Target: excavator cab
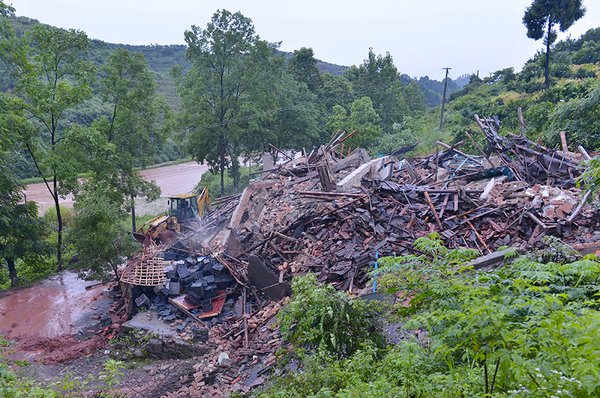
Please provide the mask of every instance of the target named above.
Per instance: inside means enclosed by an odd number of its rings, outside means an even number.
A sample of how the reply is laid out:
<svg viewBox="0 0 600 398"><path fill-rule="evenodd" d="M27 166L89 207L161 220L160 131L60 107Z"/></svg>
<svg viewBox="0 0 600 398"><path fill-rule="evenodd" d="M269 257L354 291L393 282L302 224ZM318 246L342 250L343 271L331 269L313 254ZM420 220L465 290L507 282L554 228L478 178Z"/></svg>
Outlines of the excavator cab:
<svg viewBox="0 0 600 398"><path fill-rule="evenodd" d="M194 230L194 224L200 223L203 215L209 211L209 202L208 189L202 186L199 194L186 194L176 195L169 198L170 212L168 216L159 216L143 224L133 235L139 242L147 246L151 240L169 244L175 241L176 233L182 232L182 227Z"/></svg>
<svg viewBox="0 0 600 398"><path fill-rule="evenodd" d="M199 194L183 194L170 197L170 216L175 217L180 224L185 223L191 220L195 220L200 221L205 212L208 212L209 208L209 202L208 191L206 187L202 187Z"/></svg>

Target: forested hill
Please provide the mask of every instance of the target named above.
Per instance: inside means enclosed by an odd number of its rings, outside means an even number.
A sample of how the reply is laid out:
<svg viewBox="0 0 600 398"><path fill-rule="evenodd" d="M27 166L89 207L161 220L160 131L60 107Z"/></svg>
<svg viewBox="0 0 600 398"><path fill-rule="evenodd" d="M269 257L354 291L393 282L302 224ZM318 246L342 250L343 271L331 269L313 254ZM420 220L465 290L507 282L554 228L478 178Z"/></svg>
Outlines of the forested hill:
<svg viewBox="0 0 600 398"><path fill-rule="evenodd" d="M287 62L278 66L278 72L264 79L282 77L273 93L264 92L260 94L263 99L274 93L276 97L262 102L256 98L246 97L257 107L246 117L237 124L244 124L240 131L255 129L260 131L261 140L274 141L283 148L307 148L329 140L334 131L362 129L362 136L348 143L351 147L362 146L379 153L388 153L399 145L428 141L422 138L439 119L435 107L441 104L441 96L445 83L427 77L413 78L398 71L390 54L377 55L370 50L362 65L341 66L317 60L310 48L303 48L291 53L284 53ZM186 58L187 45L134 45L111 43L96 39L86 40L85 49L77 55L97 68L96 80L90 79L90 97L67 109L61 116L61 131L66 131L68 126L90 127L114 113L101 95L109 61L119 48L128 50L127 54L142 54L157 84L156 92L164 97L169 108L178 112L186 111L176 87L176 82L171 73L173 66L179 65L185 73L194 67ZM190 154L191 149L204 146L182 141L176 126L169 123L170 134L159 151L157 143L152 155L146 152L143 162L156 163L178 159ZM9 169L20 178L32 177L39 174L25 148L15 147L10 152ZM39 25L48 26L28 17L7 17L17 37L23 37L25 33ZM0 64L0 93L12 92L20 75L8 73L9 64ZM236 150L254 151L257 146L264 149L267 142L236 144ZM447 94L459 89L460 85L448 78ZM259 121L255 115L276 115ZM372 76L366 72L368 68L379 71ZM135 166L142 166L141 159L135 159ZM42 150L47 150L49 146L40 143ZM63 29L54 29L67 34ZM431 113L431 118L422 119Z"/></svg>
<svg viewBox="0 0 600 398"><path fill-rule="evenodd" d="M600 27L589 30L578 39L569 38L558 42L551 47L549 67L549 87L545 89L544 74L545 52L539 52L526 62L521 71L517 73L512 67L498 70L489 77L481 79L474 75L463 89L453 92L450 96L445 128L454 135L456 140L463 140L465 131L482 136L473 119L474 114L481 116L498 116L502 124L502 131L519 131L519 126L516 109L521 108L524 116L527 134L537 142L540 138L545 145L553 147L560 144L559 131L566 131L569 148L576 148L579 144L592 151L600 150Z"/></svg>
<svg viewBox="0 0 600 398"><path fill-rule="evenodd" d="M183 66L185 70L189 69L189 62L185 57L187 45L137 45L110 43L96 39L91 39L89 50L89 60L94 62L98 68L105 63L110 53L117 47L122 47L132 52L141 52L145 57L149 66L156 74L159 93L163 95L171 106L176 109L180 107L180 99L176 92L174 82L169 71L172 66L177 65ZM423 76L417 79L406 75L402 75L402 82L407 85L414 79L423 93L426 104L432 107L440 105L444 82L431 79L427 76ZM11 26L19 36L40 22L27 17L10 17ZM349 67L318 60L316 67L323 73L328 73L332 75L341 76ZM468 81L470 75L464 75L455 80L448 79L447 93L449 94L463 87ZM3 92L11 83L4 78L4 83L0 82L0 88ZM287 60L292 56L292 52L285 52Z"/></svg>
<svg viewBox="0 0 600 398"><path fill-rule="evenodd" d="M169 104L174 108L179 108L180 104L179 96L177 95L173 79L170 75L170 68L175 65L183 66L185 70L189 69L189 62L185 57L187 45L135 45L111 43L96 39L90 40L89 55L89 60L93 62L98 67L104 65L110 53L117 47L122 47L132 52L141 52L146 59L150 68L156 73L158 88L158 92L164 96ZM40 22L34 19L26 17L11 17L10 22L17 35L21 36L24 32ZM319 60L316 66L323 73L329 73L333 75L341 75L348 67L333 64ZM3 92L11 84L5 81L4 84L0 83ZM292 53L286 53L286 57L291 57Z"/></svg>

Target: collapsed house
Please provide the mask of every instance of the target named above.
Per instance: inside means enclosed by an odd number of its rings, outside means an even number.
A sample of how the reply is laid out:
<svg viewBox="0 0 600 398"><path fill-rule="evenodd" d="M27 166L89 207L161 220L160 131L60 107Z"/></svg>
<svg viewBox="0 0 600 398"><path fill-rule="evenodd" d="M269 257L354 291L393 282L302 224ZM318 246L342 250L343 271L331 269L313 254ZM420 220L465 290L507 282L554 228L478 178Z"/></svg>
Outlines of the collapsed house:
<svg viewBox="0 0 600 398"><path fill-rule="evenodd" d="M402 148L387 156L371 160L364 149L344 150L344 141L352 135L341 133L317 150L262 172L241 194L219 199L219 207L208 215L199 230L181 237L172 246L152 246L128 263L122 277L128 313L145 306L157 317L172 324L174 331L182 337L196 340L228 352L231 359L226 368L200 363L192 385L202 391L218 386L229 391L248 390L276 359L274 353L283 343L275 325L275 316L291 292L292 277L312 272L322 281L355 295L368 292L371 279L369 272L380 257L422 254L413 245L414 240L436 232L449 248L473 248L486 255L503 246L526 249L536 245L545 234L557 236L580 249L594 250L600 236L596 232L600 219L594 206L585 204L588 198L577 185L576 179L582 172L581 162L589 157L583 148L576 154L567 150L557 151L528 140L523 134L499 137L499 120L474 116L488 143L485 151L467 134L479 156L461 151L464 141L449 145L438 141L436 153L420 158L404 157L417 144Z"/></svg>

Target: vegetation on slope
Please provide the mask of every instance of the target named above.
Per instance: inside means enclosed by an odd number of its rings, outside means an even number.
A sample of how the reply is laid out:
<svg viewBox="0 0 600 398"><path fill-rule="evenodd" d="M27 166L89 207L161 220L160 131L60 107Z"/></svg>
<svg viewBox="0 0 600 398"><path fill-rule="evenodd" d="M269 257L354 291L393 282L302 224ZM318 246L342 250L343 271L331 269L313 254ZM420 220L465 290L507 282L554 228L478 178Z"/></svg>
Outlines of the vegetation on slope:
<svg viewBox="0 0 600 398"><path fill-rule="evenodd" d="M416 240L415 245L424 255L382 259L377 279L381 290L401 298L391 311L391 319L401 326L400 341L382 348L372 334L364 335L375 318L373 311L346 311L343 316L336 315L342 309L357 302L328 291L329 287L317 285L311 275L295 281L293 298L288 308L280 313L282 331L294 348L285 359L297 357L304 361L301 371L273 377L266 388L253 395L259 397L430 397L595 397L600 393L600 344L596 336L600 318L598 295L600 290L600 262L593 254L582 259L567 246L556 240L548 240L545 249L515 258L511 263L490 271L476 271L466 267L467 260L479 255L471 250L446 249L436 235ZM355 342L356 349L350 351L336 344L338 336L353 332L352 325L365 324ZM342 321L330 322L328 317ZM305 356L307 350L314 355Z"/></svg>

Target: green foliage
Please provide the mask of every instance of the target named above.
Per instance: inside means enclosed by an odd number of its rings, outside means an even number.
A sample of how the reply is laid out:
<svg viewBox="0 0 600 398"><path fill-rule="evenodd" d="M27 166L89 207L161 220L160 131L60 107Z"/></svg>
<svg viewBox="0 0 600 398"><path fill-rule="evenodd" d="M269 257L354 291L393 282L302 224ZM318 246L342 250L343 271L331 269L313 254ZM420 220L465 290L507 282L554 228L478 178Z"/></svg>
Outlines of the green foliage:
<svg viewBox="0 0 600 398"><path fill-rule="evenodd" d="M321 75L320 71L316 66L318 61L314 56L313 49L304 47L299 50L295 50L287 65L287 71L296 81L305 83L310 91L317 94L322 90L323 83L321 79Z"/></svg>
<svg viewBox="0 0 600 398"><path fill-rule="evenodd" d="M553 30L553 26L559 25L561 33L565 31L576 21L583 17L586 10L583 6L581 0L534 0L531 6L527 8L523 18L523 22L527 28L527 36L535 40L541 39L545 33L544 44L546 45L545 64L545 88L549 89L549 75L550 47L557 38L557 32Z"/></svg>
<svg viewBox="0 0 600 398"><path fill-rule="evenodd" d="M581 185L584 185L586 191L590 191L591 193L590 197L592 198L596 197L597 194L600 189L600 156L594 156L593 158L584 162L585 167L586 166L585 170L578 179L578 183Z"/></svg>
<svg viewBox="0 0 600 398"><path fill-rule="evenodd" d="M491 271L476 271L465 267L465 262L477 254L473 251L445 248L437 235L417 240L415 246L423 255L381 259L378 277L380 289L400 295L396 310L405 338L378 356L373 348L361 348L351 357L325 365L311 359L305 361L303 371L272 380L265 390L255 394L262 397L290 396L331 397L367 396L374 397L416 397L420 396L451 397L594 397L600 395L600 343L596 337L599 324L600 262L593 254L582 259L571 248L556 239L546 239L546 248L524 256L513 257L514 261Z"/></svg>
<svg viewBox="0 0 600 398"><path fill-rule="evenodd" d="M332 133L341 130L349 132L358 130L351 138L346 141L347 145L354 147L372 148L377 144L382 134L382 130L379 124L380 120L379 116L373 107L373 103L369 97L363 97L356 100L352 103L350 114L346 118L346 112L344 108L336 104L333 109L333 115L331 116L327 125L327 129Z"/></svg>
<svg viewBox="0 0 600 398"><path fill-rule="evenodd" d="M315 105L316 95L311 92L304 83L295 81L290 75L284 74L276 78L268 77L272 81L268 90L258 90L253 93L248 107L244 106L244 111L250 118L245 129L240 136L240 143L243 147L242 153L249 156L258 152L270 152L275 162L280 154L268 144L272 144L279 148L300 151L304 148L310 148L318 142L318 129L317 124L318 110ZM256 116L257 108L262 108L263 112Z"/></svg>
<svg viewBox="0 0 600 398"><path fill-rule="evenodd" d="M182 125L190 129L187 139L187 150L194 159L200 162L206 161L214 168L218 167L222 181L221 192L224 193L224 171L231 160L234 172L238 166L237 159L239 155L237 148L242 127L236 120L242 113L245 99L253 90L262 88L263 73L269 66L271 52L267 44L259 39L255 32L251 20L238 12L234 14L226 10L220 10L215 13L205 30L193 25L191 30L185 32L185 39L188 46L186 56L192 63L192 69L184 75L181 70L174 70L178 90L183 101L185 110L182 116Z"/></svg>
<svg viewBox="0 0 600 398"><path fill-rule="evenodd" d="M124 257L130 257L139 249L139 245L127 231L125 226L121 222L121 216L118 208L100 192L96 191L80 199L74 206L75 212L69 232L69 240L72 244L75 251L81 256L76 264L86 277L106 280L111 270L117 279L119 278L117 271L118 267L122 262Z"/></svg>
<svg viewBox="0 0 600 398"><path fill-rule="evenodd" d="M419 144L411 154L412 155L422 154L426 155L431 153L436 141L450 142L453 138L452 134L446 130L439 132L439 112L430 110L417 117L407 117L400 123L394 124L392 132L383 134L378 143L371 152L373 155L378 154L386 155L401 147L411 145L419 142Z"/></svg>
<svg viewBox="0 0 600 398"><path fill-rule="evenodd" d="M402 91L403 87L399 73L393 62L392 56L388 53L384 56L380 55L376 56L373 52L371 48L363 64L357 67L355 66L350 67L344 74L353 85L355 91L357 100L368 96L372 102L372 106L380 118L382 131L390 131L394 123L401 122L403 117L409 113L410 109L405 99Z"/></svg>
<svg viewBox="0 0 600 398"><path fill-rule="evenodd" d="M570 143L575 144L582 145L590 150L595 150L600 149L600 84L596 83L596 87L590 90L589 93L581 98L574 98L567 102L562 103L557 106L550 116L550 129L557 137L559 131L563 130L568 133L567 136Z"/></svg>
<svg viewBox="0 0 600 398"><path fill-rule="evenodd" d="M283 333L284 338L292 343L298 354L305 352L316 353L319 358L324 359L350 357L365 345L370 345L376 348L382 348L384 341L377 327L377 323L374 317L375 309L360 301L349 299L344 292L338 292L330 285L318 285L316 278L312 273L306 276L293 278L292 286L293 292L292 301L279 313L280 329Z"/></svg>
<svg viewBox="0 0 600 398"><path fill-rule="evenodd" d="M47 230L42 220L37 215L37 203L29 201L24 201L24 196L22 192L23 187L9 171L5 164L0 160L0 265L6 265L12 287L19 285L19 264L45 265L43 258L49 251L50 247L44 240ZM3 153L2 148L0 148L0 157Z"/></svg>
<svg viewBox="0 0 600 398"><path fill-rule="evenodd" d="M204 186L208 187L209 195L211 198L215 199L221 196L225 196L241 193L249 184L249 180L257 176L249 177L250 169L247 167L240 167L240 181L237 187L236 187L232 180L227 169L224 174L225 188L224 194L221 195L221 188L220 175L218 172L210 171L203 173L200 181L194 190L194 192L199 192L200 187ZM253 172L261 170L259 169L253 169Z"/></svg>
<svg viewBox="0 0 600 398"><path fill-rule="evenodd" d="M77 184L77 173L76 166L69 157L61 156L70 145L64 135L72 126L65 120L67 112L91 97L91 82L95 74L94 66L82 59L88 48L88 39L84 32L72 30L68 31L36 24L22 39L4 41L3 46L10 46L10 63L18 74L17 84L14 90L18 97L4 96L5 101L10 104L8 123L18 134L20 142L34 161L39 174L43 178L53 198L58 221L57 240L57 265L60 270L62 266L62 218L59 205L59 197L70 193Z"/></svg>

